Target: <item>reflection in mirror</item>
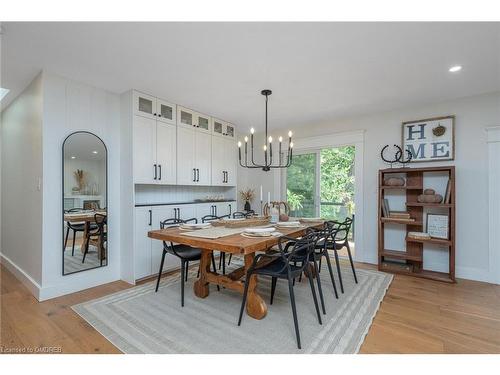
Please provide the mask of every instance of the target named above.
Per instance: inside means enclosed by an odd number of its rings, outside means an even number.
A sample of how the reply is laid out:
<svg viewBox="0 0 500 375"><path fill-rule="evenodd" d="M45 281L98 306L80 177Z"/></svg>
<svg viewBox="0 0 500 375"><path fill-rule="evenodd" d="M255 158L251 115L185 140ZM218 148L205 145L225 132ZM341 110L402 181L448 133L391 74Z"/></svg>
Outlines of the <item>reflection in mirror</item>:
<svg viewBox="0 0 500 375"><path fill-rule="evenodd" d="M102 140L94 134L86 132L77 132L68 136L63 144L63 275L69 274L108 265L107 235L107 152L106 147Z"/></svg>

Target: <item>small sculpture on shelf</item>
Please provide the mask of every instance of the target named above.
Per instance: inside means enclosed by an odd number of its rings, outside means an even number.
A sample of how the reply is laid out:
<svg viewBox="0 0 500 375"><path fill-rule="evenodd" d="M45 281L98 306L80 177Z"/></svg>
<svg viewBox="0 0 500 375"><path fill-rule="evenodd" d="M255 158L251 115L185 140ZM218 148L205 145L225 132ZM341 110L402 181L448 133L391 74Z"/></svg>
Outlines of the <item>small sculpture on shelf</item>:
<svg viewBox="0 0 500 375"><path fill-rule="evenodd" d="M403 168L405 168L407 163L411 162L413 154L407 149L403 152L402 148L395 144L393 145L396 150L393 157L388 159L384 156L386 151L389 147L389 145L385 145L382 149L380 153L380 156L383 161L389 164L392 169L394 163L399 163L403 165Z"/></svg>
<svg viewBox="0 0 500 375"><path fill-rule="evenodd" d="M441 203L443 199L442 195L436 193L434 189L425 189L423 194L422 194L417 197L417 201L420 203Z"/></svg>
<svg viewBox="0 0 500 375"><path fill-rule="evenodd" d="M384 185L387 186L404 186L405 184L405 179L401 177L389 177L384 180Z"/></svg>

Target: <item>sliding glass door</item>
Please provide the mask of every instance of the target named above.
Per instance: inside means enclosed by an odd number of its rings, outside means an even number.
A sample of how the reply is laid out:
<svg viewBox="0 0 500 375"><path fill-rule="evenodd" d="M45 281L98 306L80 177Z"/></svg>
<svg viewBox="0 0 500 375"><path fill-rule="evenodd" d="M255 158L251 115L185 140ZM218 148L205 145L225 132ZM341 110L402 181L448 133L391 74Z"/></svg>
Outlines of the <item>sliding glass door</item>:
<svg viewBox="0 0 500 375"><path fill-rule="evenodd" d="M286 197L292 211L292 216L303 217L320 217L330 220L342 221L346 218L354 215L354 186L355 181L354 166L355 146L349 146L304 151L294 155L292 166L286 170Z"/></svg>

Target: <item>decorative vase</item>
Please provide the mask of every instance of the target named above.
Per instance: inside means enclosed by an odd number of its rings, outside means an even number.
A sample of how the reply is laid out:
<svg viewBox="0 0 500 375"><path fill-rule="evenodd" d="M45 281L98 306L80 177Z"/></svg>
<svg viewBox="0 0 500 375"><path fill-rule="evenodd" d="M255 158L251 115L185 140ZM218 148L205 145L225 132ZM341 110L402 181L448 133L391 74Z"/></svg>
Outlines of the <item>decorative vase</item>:
<svg viewBox="0 0 500 375"><path fill-rule="evenodd" d="M244 210L246 211L250 211L251 209L251 207L249 201L246 201L244 206Z"/></svg>

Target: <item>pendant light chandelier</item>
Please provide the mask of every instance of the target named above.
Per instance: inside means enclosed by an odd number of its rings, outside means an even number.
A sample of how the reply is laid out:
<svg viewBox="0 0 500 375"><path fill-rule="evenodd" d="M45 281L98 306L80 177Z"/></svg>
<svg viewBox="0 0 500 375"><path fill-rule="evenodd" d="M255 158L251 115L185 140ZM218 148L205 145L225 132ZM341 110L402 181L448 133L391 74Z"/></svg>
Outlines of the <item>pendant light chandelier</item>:
<svg viewBox="0 0 500 375"><path fill-rule="evenodd" d="M261 94L265 96L265 142L263 146L264 159L264 163L262 164L255 163L254 158L254 128L251 128L250 141L250 166L248 163L248 136L245 136L244 141L245 141L244 148L244 164L242 161L242 153L241 149L242 145L242 141L238 141L239 161L240 166L247 168L260 168L264 171L269 171L273 168L287 168L291 165L293 152L292 132L288 131L288 147L285 158L283 157L284 153L282 150L282 143L283 139L280 135L278 139L279 143L278 156L278 164L273 164L273 156L272 143L273 139L270 135L268 138L268 98L272 93L270 89L261 90Z"/></svg>

